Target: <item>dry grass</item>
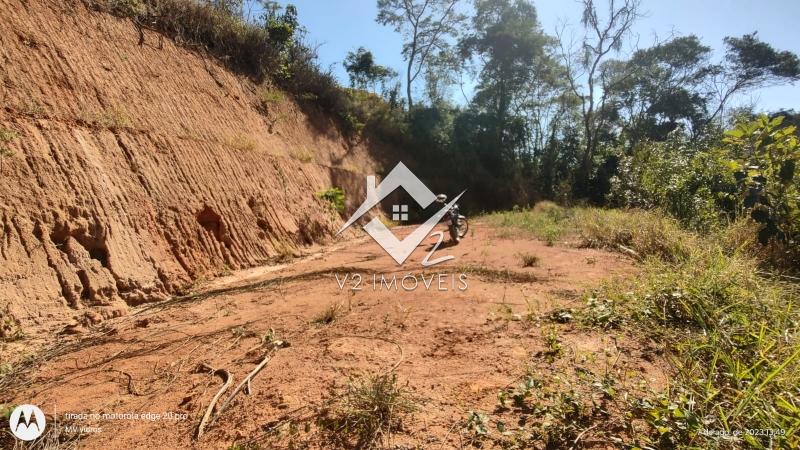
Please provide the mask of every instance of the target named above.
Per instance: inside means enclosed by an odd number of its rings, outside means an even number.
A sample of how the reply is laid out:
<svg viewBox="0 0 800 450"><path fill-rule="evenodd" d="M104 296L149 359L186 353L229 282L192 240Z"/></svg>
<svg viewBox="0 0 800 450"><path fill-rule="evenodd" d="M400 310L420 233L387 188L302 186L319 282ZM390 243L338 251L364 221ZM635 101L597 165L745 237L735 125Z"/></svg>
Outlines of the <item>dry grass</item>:
<svg viewBox="0 0 800 450"><path fill-rule="evenodd" d="M228 140L227 145L230 147L243 152L251 152L255 150L257 146L254 140L248 136L242 135L237 135Z"/></svg>
<svg viewBox="0 0 800 450"><path fill-rule="evenodd" d="M538 209L497 214L488 218L499 224L541 236L543 226L555 227L558 234L579 236L581 245L611 249L632 256L641 263L641 272L635 277L615 281L589 297L587 305L579 314L585 326L607 329L619 328L623 323L669 356L673 379L670 389L646 398L628 398L628 414L631 419L643 421L650 427L638 431L626 445L643 448L800 448L800 329L800 285L779 281L762 270L768 264L769 248L760 246L754 240L751 223L743 221L705 235L682 229L677 221L657 211L578 209L566 210L547 205ZM743 433L737 439L703 434L702 429ZM749 429L773 430L774 436L746 434Z"/></svg>
<svg viewBox="0 0 800 450"><path fill-rule="evenodd" d="M13 130L5 128L0 128L0 170L2 170L3 160L7 157L14 156L14 151L7 145L19 137L17 132Z"/></svg>
<svg viewBox="0 0 800 450"><path fill-rule="evenodd" d="M329 325L333 323L343 315L344 311L343 305L339 303L332 303L326 307L323 311L313 318L312 323L320 325Z"/></svg>
<svg viewBox="0 0 800 450"><path fill-rule="evenodd" d="M328 432L332 441L347 448L364 449L378 448L384 446L392 433L402 428L402 418L416 410L416 405L407 389L399 385L394 373L350 378L344 392L334 394L338 399L329 409L324 412L319 422L321 427Z"/></svg>
<svg viewBox="0 0 800 450"><path fill-rule="evenodd" d="M521 261L521 265L523 268L536 267L539 263L539 257L535 255L527 253L523 253L518 255Z"/></svg>

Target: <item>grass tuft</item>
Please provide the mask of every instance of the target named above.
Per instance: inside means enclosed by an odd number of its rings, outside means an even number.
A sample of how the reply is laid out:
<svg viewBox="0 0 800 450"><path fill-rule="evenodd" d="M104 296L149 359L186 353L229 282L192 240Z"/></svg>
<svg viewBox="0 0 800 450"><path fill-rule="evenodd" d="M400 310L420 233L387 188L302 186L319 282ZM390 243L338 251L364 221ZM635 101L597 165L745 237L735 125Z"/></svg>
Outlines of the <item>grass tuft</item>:
<svg viewBox="0 0 800 450"><path fill-rule="evenodd" d="M524 268L533 267L537 266L540 260L538 256L531 254L527 253L523 253L519 255L523 269Z"/></svg>
<svg viewBox="0 0 800 450"><path fill-rule="evenodd" d="M328 410L320 421L320 425L330 432L332 439L351 448L362 449L370 449L380 447L392 433L401 429L403 417L415 411L416 406L407 389L399 385L395 373L350 378L344 391L337 395L338 401Z"/></svg>
<svg viewBox="0 0 800 450"><path fill-rule="evenodd" d="M8 311L4 312L0 310L0 342L8 342L18 340L24 337L20 321L12 316Z"/></svg>
<svg viewBox="0 0 800 450"><path fill-rule="evenodd" d="M343 306L339 303L332 303L325 308L322 312L315 316L312 322L319 325L329 325L335 322L343 313Z"/></svg>

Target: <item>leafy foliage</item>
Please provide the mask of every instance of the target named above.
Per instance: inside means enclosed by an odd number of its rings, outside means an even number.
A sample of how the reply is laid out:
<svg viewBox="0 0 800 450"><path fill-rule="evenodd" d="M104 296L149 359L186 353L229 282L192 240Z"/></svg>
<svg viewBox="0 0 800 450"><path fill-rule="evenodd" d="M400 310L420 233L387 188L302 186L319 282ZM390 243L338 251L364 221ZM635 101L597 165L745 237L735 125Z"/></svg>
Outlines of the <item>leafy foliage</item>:
<svg viewBox="0 0 800 450"><path fill-rule="evenodd" d="M332 187L318 192L317 191L316 195L319 199L323 200L329 203L333 209L340 213L344 212L345 206L345 193L341 188L337 187Z"/></svg>
<svg viewBox="0 0 800 450"><path fill-rule="evenodd" d="M790 269L798 260L797 242L800 235L800 192L795 170L800 154L797 132L795 126L783 126L783 116L772 118L761 116L752 121L741 122L720 141L710 144L705 148L691 148L691 142L675 136L663 143L644 143L636 147L631 154L620 158L618 173L613 179L609 200L613 205L646 208L662 208L690 228L706 232L721 228L738 219L750 218L760 225L756 231L759 243L778 249L775 253L773 263Z"/></svg>
<svg viewBox="0 0 800 450"><path fill-rule="evenodd" d="M736 158L731 165L739 187L739 198L742 208L749 211L751 218L762 225L759 231L759 241L765 245L772 238L787 242L789 246L797 245L800 238L800 177L796 176L796 169L800 156L800 147L795 126L781 127L784 117L780 116L770 120L764 115L754 121L747 123L741 123L734 129L727 132L724 142L730 146L732 155Z"/></svg>
<svg viewBox="0 0 800 450"><path fill-rule="evenodd" d="M384 86L388 80L397 76L396 72L390 68L376 64L372 52L368 51L364 47L360 47L356 52L349 52L344 62L344 66L350 78L351 87L355 87L361 89L365 89L369 86L374 86L377 82Z"/></svg>

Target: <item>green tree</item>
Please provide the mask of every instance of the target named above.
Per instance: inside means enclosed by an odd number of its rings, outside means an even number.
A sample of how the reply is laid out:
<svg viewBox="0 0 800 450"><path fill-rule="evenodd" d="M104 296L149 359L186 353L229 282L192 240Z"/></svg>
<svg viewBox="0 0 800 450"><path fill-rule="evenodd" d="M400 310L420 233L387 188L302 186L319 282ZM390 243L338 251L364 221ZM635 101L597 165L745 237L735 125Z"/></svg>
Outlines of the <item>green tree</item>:
<svg viewBox="0 0 800 450"><path fill-rule="evenodd" d="M741 37L727 37L723 40L727 48L724 62L716 68L716 73L712 80L712 87L718 98L718 106L710 116L709 121L721 116L727 103L734 95L750 91L754 89L794 82L800 79L800 58L795 54L789 51L778 51L770 45L758 39L755 32Z"/></svg>
<svg viewBox="0 0 800 450"><path fill-rule="evenodd" d="M581 102L584 148L576 180L576 194L584 196L588 193L594 158L602 132L607 126L606 104L608 93L609 74L604 68L609 68L603 64L613 53L619 52L633 25L639 16L639 0L608 1L608 9L604 17L599 14L594 0L582 0L583 6L582 24L585 31L579 51L567 45L561 32L562 55L567 68L566 75L573 93Z"/></svg>
<svg viewBox="0 0 800 450"><path fill-rule="evenodd" d="M635 52L628 62L620 62L617 67L609 65L603 69L607 71L609 104L616 108L630 148L643 139L662 141L666 139L668 134L680 126L697 133L708 116L707 110L708 94L702 91L702 87L714 70L709 61L711 50L709 46L704 46L696 36L690 35L673 39Z"/></svg>
<svg viewBox="0 0 800 450"><path fill-rule="evenodd" d="M481 113L484 123L481 128L492 136L490 147L484 151L492 162L493 170L501 173L503 164L516 160L516 151L524 147L527 137L527 121L524 115L526 97L533 81L536 67L544 64L548 57L545 48L552 40L541 31L534 6L528 0L476 0L473 22L473 31L459 43L463 55L483 62L479 72L479 81L471 106Z"/></svg>
<svg viewBox="0 0 800 450"><path fill-rule="evenodd" d="M384 89L387 81L397 76L397 73L389 67L379 65L375 63L372 52L367 50L363 47L359 47L356 52L349 52L344 61L344 67L347 72L350 79L351 88L352 87L366 90L369 86L374 90L379 82Z"/></svg>
<svg viewBox="0 0 800 450"><path fill-rule="evenodd" d="M394 27L396 31L404 34L405 42L403 48L403 55L407 63L406 72L406 92L409 108L413 108L412 88L415 81L425 69L436 53L447 49L450 45L448 40L458 36L460 24L465 20L465 16L458 12L457 5L460 0L378 0L378 14L376 21L381 24Z"/></svg>
<svg viewBox="0 0 800 450"><path fill-rule="evenodd" d="M295 35L299 28L298 13L295 5L289 4L282 11L280 5L273 1L265 1L263 5L265 12L262 19L270 40L280 51L288 50L294 43Z"/></svg>

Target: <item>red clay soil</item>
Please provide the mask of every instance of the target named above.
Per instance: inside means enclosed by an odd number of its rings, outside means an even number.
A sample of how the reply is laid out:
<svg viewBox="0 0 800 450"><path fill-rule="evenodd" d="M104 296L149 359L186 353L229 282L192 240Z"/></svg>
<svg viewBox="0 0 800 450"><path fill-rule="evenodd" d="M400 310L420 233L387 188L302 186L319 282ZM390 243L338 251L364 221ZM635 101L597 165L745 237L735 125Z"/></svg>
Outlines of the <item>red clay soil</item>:
<svg viewBox="0 0 800 450"><path fill-rule="evenodd" d="M349 209L363 197L365 175L381 173L383 149L366 142L356 143L342 137L330 119L317 112L309 117L288 97L267 85L258 86L226 70L215 61L146 30L143 46L133 22L90 10L79 0L0 0L0 131L16 137L6 144L13 154L0 157L0 315L35 333L74 321L73 326L96 324L103 319L127 314L129 306L166 299L199 279L237 269L265 264L299 253L299 248L328 241L343 223L315 193L335 185L345 190Z"/></svg>
<svg viewBox="0 0 800 450"><path fill-rule="evenodd" d="M561 383L610 374L617 379L620 394L647 386L657 388L666 385L664 366L624 332L605 332L547 319L554 312L583 306L585 290L634 271L629 261L618 255L599 250L546 245L538 241L503 234L478 223L460 245L439 249L433 256L453 255L456 259L424 270L425 277L438 277L429 290L421 283L414 291L372 284L372 275L401 278L411 273L421 279L421 261L432 242L423 243L403 266L399 266L370 238L359 238L338 244L284 266L241 271L202 286L197 295L135 308L129 316L109 320L83 337L62 337L36 371L21 377L17 386L3 393L0 401L15 404L26 402L41 406L51 419L66 413L176 413L178 419L73 419L72 424L103 430L82 435L80 448L227 448L235 443L257 443L263 448L333 448L331 437L317 427L317 420L352 377L393 371L417 402L417 411L403 419L403 428L384 442L390 448L467 448L471 437L464 427L468 411L484 411L513 424L521 412L516 410L498 411L497 392L519 381L525 373L535 373L549 388L562 389ZM264 370L253 379L251 396L240 393L200 440L193 437L205 409L223 381L198 367L202 364L230 371L237 385L264 357L263 337L271 333L291 345L276 351ZM612 419L581 437L581 447L607 448ZM352 291L349 280L341 290L339 284L349 272L363 275L362 291ZM339 305L339 313L330 324L314 322L331 305ZM559 355L548 354L547 334L555 334L563 350ZM522 268L521 253L536 255L540 260L535 267ZM451 280L465 272L467 288Z"/></svg>

